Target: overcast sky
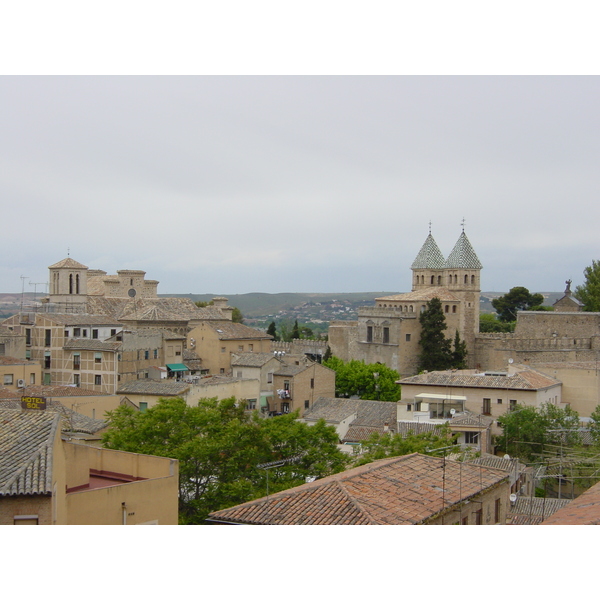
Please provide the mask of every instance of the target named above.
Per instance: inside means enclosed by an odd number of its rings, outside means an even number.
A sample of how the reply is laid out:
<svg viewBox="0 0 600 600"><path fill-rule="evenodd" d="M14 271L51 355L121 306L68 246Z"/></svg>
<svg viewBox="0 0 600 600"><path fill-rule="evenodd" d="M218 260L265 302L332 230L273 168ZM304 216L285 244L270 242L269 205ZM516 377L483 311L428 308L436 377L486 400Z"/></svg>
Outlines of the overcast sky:
<svg viewBox="0 0 600 600"><path fill-rule="evenodd" d="M0 193L2 201L0 292L20 292L24 275L26 292L35 290L28 282L47 282L48 266L68 256L96 270L141 269L160 282L159 293L193 293L410 291L412 263L430 230L446 257L461 233L463 217L467 234L483 265L482 290L500 292L521 284L533 291L563 291L567 277L581 285L584 268L600 256L597 231L600 212L600 79L596 77L277 76L105 77L22 77L0 76Z"/></svg>

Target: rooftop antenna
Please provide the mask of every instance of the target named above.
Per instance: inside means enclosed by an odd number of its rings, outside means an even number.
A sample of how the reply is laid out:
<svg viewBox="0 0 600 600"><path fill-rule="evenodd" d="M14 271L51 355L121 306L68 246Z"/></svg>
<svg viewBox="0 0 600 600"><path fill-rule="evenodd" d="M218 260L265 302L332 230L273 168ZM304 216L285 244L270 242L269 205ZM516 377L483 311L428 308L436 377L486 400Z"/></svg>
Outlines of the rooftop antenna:
<svg viewBox="0 0 600 600"><path fill-rule="evenodd" d="M47 286L49 284L46 282L29 282L29 285L33 285L34 287L34 303L36 302L37 298L37 286L39 285L43 285Z"/></svg>
<svg viewBox="0 0 600 600"><path fill-rule="evenodd" d="M465 229L465 225L466 221L464 217L463 218L461 222L462 231L464 234Z"/></svg>
<svg viewBox="0 0 600 600"><path fill-rule="evenodd" d="M21 304L20 307L21 312L23 311L24 297L24 281L25 279L29 279L29 277L23 276L21 276L22 284Z"/></svg>
<svg viewBox="0 0 600 600"><path fill-rule="evenodd" d="M430 219L429 224L429 233L431 236L432 227L432 223Z"/></svg>

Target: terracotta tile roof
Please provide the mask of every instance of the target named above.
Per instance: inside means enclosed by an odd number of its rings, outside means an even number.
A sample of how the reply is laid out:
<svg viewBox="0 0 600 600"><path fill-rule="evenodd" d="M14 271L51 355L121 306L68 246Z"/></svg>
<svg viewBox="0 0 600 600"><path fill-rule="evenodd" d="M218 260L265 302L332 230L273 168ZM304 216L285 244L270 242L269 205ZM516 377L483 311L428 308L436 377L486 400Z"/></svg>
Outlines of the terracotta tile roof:
<svg viewBox="0 0 600 600"><path fill-rule="evenodd" d="M89 434L93 434L105 428L107 424L104 420L96 419L83 415L64 405L60 401L49 399L46 407L45 412L50 413L56 413L60 415L62 419L61 429L64 431L79 432ZM0 400L0 408L7 409L22 411L20 400Z"/></svg>
<svg viewBox="0 0 600 600"><path fill-rule="evenodd" d="M436 297L440 299L440 301L458 302L459 298L454 293L443 287L432 287L421 289L407 293L376 298L375 301L400 301L407 302L428 301Z"/></svg>
<svg viewBox="0 0 600 600"><path fill-rule="evenodd" d="M63 346L64 349L73 350L79 350L101 351L116 352L121 348L122 344L121 342L113 342L103 341L96 339L79 338L67 340Z"/></svg>
<svg viewBox="0 0 600 600"><path fill-rule="evenodd" d="M19 391L19 396L41 396L49 398L53 398L85 396L108 396L113 395L104 392L100 392L79 387L70 386L34 385L29 385Z"/></svg>
<svg viewBox="0 0 600 600"><path fill-rule="evenodd" d="M271 360L276 358L272 353L256 352L246 352L242 353L233 353L231 356L231 365L234 366L261 367Z"/></svg>
<svg viewBox="0 0 600 600"><path fill-rule="evenodd" d="M0 496L7 496L27 494L48 494L52 492L52 453L53 445L62 417L57 413L44 411L28 412L6 408L0 408Z"/></svg>
<svg viewBox="0 0 600 600"><path fill-rule="evenodd" d="M48 267L50 269L64 268L75 269L88 269L88 267L76 261L69 257L68 257Z"/></svg>
<svg viewBox="0 0 600 600"><path fill-rule="evenodd" d="M209 322L206 324L217 333L220 340L228 340L263 339L273 339L272 336L264 332L239 323L229 322L221 322L217 323Z"/></svg>
<svg viewBox="0 0 600 600"><path fill-rule="evenodd" d="M398 382L402 385L429 385L434 386L486 388L497 389L509 389L536 390L548 388L562 384L559 380L531 370L525 370L513 375L505 376L499 375L469 374L459 371L435 371L405 378Z"/></svg>
<svg viewBox="0 0 600 600"><path fill-rule="evenodd" d="M305 411L303 418L309 421L316 421L322 418L331 423L338 423L346 419L353 414L358 415L351 424L355 426L375 427L382 431L384 424L388 422L389 428L395 431L397 418L397 404L393 402L387 402L357 399L319 397L311 407Z"/></svg>
<svg viewBox="0 0 600 600"><path fill-rule="evenodd" d="M21 397L21 393L3 386L0 386L0 399L20 399Z"/></svg>
<svg viewBox="0 0 600 600"><path fill-rule="evenodd" d="M0 356L0 365L8 366L13 365L23 365L32 364L30 360L25 359L21 359L8 356ZM34 364L38 364L34 362Z"/></svg>
<svg viewBox="0 0 600 600"><path fill-rule="evenodd" d="M121 324L109 315L99 314L89 314L81 313L74 314L68 313L38 313L39 317L47 319L59 325L68 326L87 326L91 325L106 326L120 328Z"/></svg>
<svg viewBox="0 0 600 600"><path fill-rule="evenodd" d="M555 513L571 504L572 500L568 499L562 499L530 497L519 496L514 505L509 507L508 516L511 524L530 524L532 525L539 524L549 518Z"/></svg>
<svg viewBox="0 0 600 600"><path fill-rule="evenodd" d="M600 524L600 483L597 483L567 505L553 513L548 519L544 520L543 525L596 525Z"/></svg>
<svg viewBox="0 0 600 600"><path fill-rule="evenodd" d="M186 393L190 388L191 384L183 382L173 381L160 381L149 379L141 379L122 383L117 390L117 394L137 394L163 396L178 396Z"/></svg>
<svg viewBox="0 0 600 600"><path fill-rule="evenodd" d="M505 480L508 476L501 471L448 461L439 458L417 454L384 459L253 501L212 513L209 517L214 520L234 523L291 525L300 524L346 525L355 524L379 524L384 525L423 524L457 503L468 499Z"/></svg>

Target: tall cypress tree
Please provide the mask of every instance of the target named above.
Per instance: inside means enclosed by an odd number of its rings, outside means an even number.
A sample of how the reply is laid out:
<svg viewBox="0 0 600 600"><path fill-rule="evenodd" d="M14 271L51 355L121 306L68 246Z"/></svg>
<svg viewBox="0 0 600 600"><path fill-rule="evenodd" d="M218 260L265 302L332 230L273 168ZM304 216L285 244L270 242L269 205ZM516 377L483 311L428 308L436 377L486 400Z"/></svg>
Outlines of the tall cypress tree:
<svg viewBox="0 0 600 600"><path fill-rule="evenodd" d="M419 356L419 369L431 371L440 370L444 370L452 366L453 360L451 346L451 341L445 337L444 332L447 328L441 302L439 298L435 297L428 302L425 310L420 314L419 319L421 326L421 336L419 342L421 348L421 352Z"/></svg>

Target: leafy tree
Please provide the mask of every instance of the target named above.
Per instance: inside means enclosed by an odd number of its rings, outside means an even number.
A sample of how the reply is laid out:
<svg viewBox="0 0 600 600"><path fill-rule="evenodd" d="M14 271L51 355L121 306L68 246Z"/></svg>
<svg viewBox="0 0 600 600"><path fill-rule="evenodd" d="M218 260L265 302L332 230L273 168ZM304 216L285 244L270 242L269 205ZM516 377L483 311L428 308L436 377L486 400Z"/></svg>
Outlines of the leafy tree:
<svg viewBox="0 0 600 600"><path fill-rule="evenodd" d="M249 413L232 398L220 401L215 398L201 400L196 407L188 406L182 398L161 398L157 405L142 413L124 405L109 413L112 428L104 435L103 442L106 447L140 453L171 457L179 460L179 489L180 522L192 524L202 523L210 512L266 495L266 472L258 465L275 461L285 461L279 468L269 470L269 492L302 484L308 475L321 477L343 470L348 459L337 447L337 435L334 428L327 426L323 420L312 427L297 421L295 413L271 419L263 419L255 412Z"/></svg>
<svg viewBox="0 0 600 600"><path fill-rule="evenodd" d="M513 332L515 327L516 321L506 323L498 320L497 316L494 314L481 314L479 322L479 332L484 333L509 332Z"/></svg>
<svg viewBox="0 0 600 600"><path fill-rule="evenodd" d="M269 325L267 329L266 333L272 336L275 341L278 341L279 339L277 332L276 325L274 321L272 321Z"/></svg>
<svg viewBox="0 0 600 600"><path fill-rule="evenodd" d="M600 444L600 404L594 410L591 415L592 420L590 424L590 428L592 436L594 440L595 444Z"/></svg>
<svg viewBox="0 0 600 600"><path fill-rule="evenodd" d="M500 450L521 458L529 463L541 458L545 449L549 446L572 445L579 443L578 429L579 419L577 412L568 407L564 410L549 403L545 403L540 409L530 406L517 405L514 410L503 415L498 418L498 423L503 430L502 435L496 437L496 445Z"/></svg>
<svg viewBox="0 0 600 600"><path fill-rule="evenodd" d="M452 444L458 436L451 433L448 424L436 426L436 430L418 434L411 431L407 435L397 434L385 434L373 433L362 445L365 452L358 461L357 465L365 464L382 458L400 456L416 452L425 453L435 449L446 448ZM458 452L461 448L457 445L451 452Z"/></svg>
<svg viewBox="0 0 600 600"><path fill-rule="evenodd" d="M542 293L531 294L527 288L523 287L514 287L506 294L498 298L492 300L492 305L496 310L499 320L503 322L507 322L516 321L517 315L517 311L522 310L534 310L540 307L543 303L544 299Z"/></svg>
<svg viewBox="0 0 600 600"><path fill-rule="evenodd" d="M574 294L577 299L583 303L583 311L600 312L600 261L593 260L591 266L584 268L585 282L582 286L577 286Z"/></svg>
<svg viewBox="0 0 600 600"><path fill-rule="evenodd" d="M424 370L433 371L446 369L452 366L453 360L451 348L451 341L445 337L444 332L447 328L441 302L437 296L428 301L424 311L420 314L419 319L421 326L421 333L419 344L421 347L421 352L419 356L419 369Z"/></svg>
<svg viewBox="0 0 600 600"><path fill-rule="evenodd" d="M315 336L314 335L313 329L305 325L301 327L300 328L300 335L302 339L311 339Z"/></svg>
<svg viewBox="0 0 600 600"><path fill-rule="evenodd" d="M367 400L376 400L397 402L400 398L400 386L396 383L399 378L398 372L381 363L366 364L361 361L353 360L346 363L333 355L330 359L323 361L324 365L336 371L336 396L341 397L357 396Z"/></svg>

